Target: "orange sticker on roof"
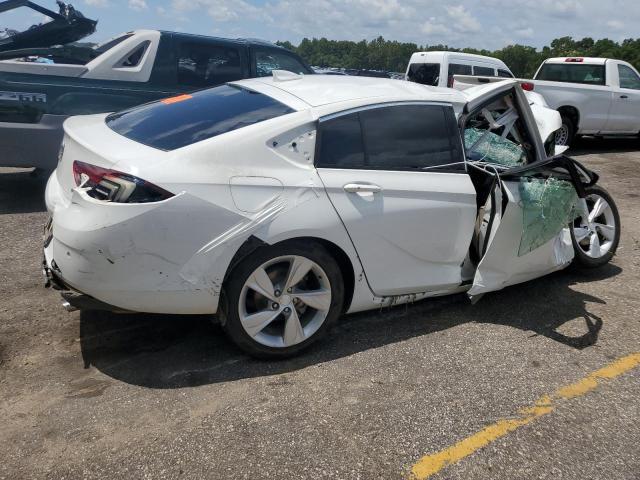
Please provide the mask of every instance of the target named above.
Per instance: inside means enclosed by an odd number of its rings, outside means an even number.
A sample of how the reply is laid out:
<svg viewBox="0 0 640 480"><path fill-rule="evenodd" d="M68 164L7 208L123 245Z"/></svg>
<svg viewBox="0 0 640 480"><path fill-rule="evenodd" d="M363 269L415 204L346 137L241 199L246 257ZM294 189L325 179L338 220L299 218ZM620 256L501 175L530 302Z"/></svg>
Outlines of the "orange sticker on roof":
<svg viewBox="0 0 640 480"><path fill-rule="evenodd" d="M184 101L192 98L192 95L186 94L176 96L167 98L161 100L161 102L168 105Z"/></svg>

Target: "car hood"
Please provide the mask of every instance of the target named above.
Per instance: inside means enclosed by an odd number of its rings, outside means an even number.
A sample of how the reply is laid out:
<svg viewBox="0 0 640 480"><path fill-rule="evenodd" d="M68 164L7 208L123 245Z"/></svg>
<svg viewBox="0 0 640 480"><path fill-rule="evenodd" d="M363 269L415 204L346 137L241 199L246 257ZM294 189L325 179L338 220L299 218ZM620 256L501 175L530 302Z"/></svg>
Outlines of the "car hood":
<svg viewBox="0 0 640 480"><path fill-rule="evenodd" d="M0 3L0 13L12 10L21 7L28 7L52 20L35 25L22 32L6 29L0 33L0 52L19 49L46 47L71 43L79 40L95 32L97 20L88 19L71 5L58 1L59 12L55 12L27 0L7 0Z"/></svg>

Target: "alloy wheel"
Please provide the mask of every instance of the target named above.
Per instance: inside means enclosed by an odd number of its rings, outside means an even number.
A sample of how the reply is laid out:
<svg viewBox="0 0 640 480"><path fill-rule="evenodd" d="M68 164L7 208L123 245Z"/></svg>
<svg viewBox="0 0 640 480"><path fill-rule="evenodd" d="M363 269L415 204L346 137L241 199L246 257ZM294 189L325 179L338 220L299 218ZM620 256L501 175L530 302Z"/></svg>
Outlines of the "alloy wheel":
<svg viewBox="0 0 640 480"><path fill-rule="evenodd" d="M331 307L332 293L328 277L319 265L306 257L295 255L288 255L271 259L255 269L245 282L241 291L238 308L240 322L245 332L257 342L268 347L281 348L298 344L310 338L324 323Z"/></svg>
<svg viewBox="0 0 640 480"><path fill-rule="evenodd" d="M617 226L613 211L606 199L597 194L590 194L582 202L582 212L578 218L573 222L573 229L574 237L578 245L585 254L590 257L595 259L600 258L607 254L611 249L616 237L616 230Z"/></svg>
<svg viewBox="0 0 640 480"><path fill-rule="evenodd" d="M556 145L565 146L567 146L569 141L569 137L570 133L568 124L563 123L560 129L557 130L556 135L555 141Z"/></svg>

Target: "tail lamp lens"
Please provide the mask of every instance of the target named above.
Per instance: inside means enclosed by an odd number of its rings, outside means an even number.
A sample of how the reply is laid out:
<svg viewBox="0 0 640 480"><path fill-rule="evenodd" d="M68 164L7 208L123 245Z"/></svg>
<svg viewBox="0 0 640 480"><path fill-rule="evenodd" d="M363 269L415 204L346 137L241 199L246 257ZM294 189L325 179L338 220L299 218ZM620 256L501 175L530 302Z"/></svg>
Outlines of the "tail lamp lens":
<svg viewBox="0 0 640 480"><path fill-rule="evenodd" d="M158 186L137 177L114 170L100 167L79 161L73 161L73 174L76 185L87 189L88 195L95 199L119 203L144 203L161 201L173 197L172 193Z"/></svg>
<svg viewBox="0 0 640 480"><path fill-rule="evenodd" d="M534 89L534 84L530 82L522 82L521 85L522 89L526 91L533 91Z"/></svg>

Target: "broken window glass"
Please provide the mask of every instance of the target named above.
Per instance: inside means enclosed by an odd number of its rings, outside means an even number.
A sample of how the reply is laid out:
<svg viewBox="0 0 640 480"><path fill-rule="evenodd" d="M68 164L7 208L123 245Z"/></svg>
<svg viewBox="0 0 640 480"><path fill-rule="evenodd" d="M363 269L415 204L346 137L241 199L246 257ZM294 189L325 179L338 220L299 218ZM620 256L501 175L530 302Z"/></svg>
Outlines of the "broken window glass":
<svg viewBox="0 0 640 480"><path fill-rule="evenodd" d="M578 196L575 188L571 182L550 177L546 179L524 177L520 180L519 187L523 216L523 229L518 256L523 256L548 242L558 235L575 218Z"/></svg>
<svg viewBox="0 0 640 480"><path fill-rule="evenodd" d="M475 155L471 158L474 160L497 164L510 167L523 165L527 158L524 149L519 145L506 138L489 131L473 128L466 128L464 138L465 144Z"/></svg>
<svg viewBox="0 0 640 480"><path fill-rule="evenodd" d="M524 127L517 108L511 94L508 94L487 106L467 120L464 132L464 139L467 159L471 161L481 162L508 167L515 167L524 165L533 159L533 150L528 139L528 133Z"/></svg>

